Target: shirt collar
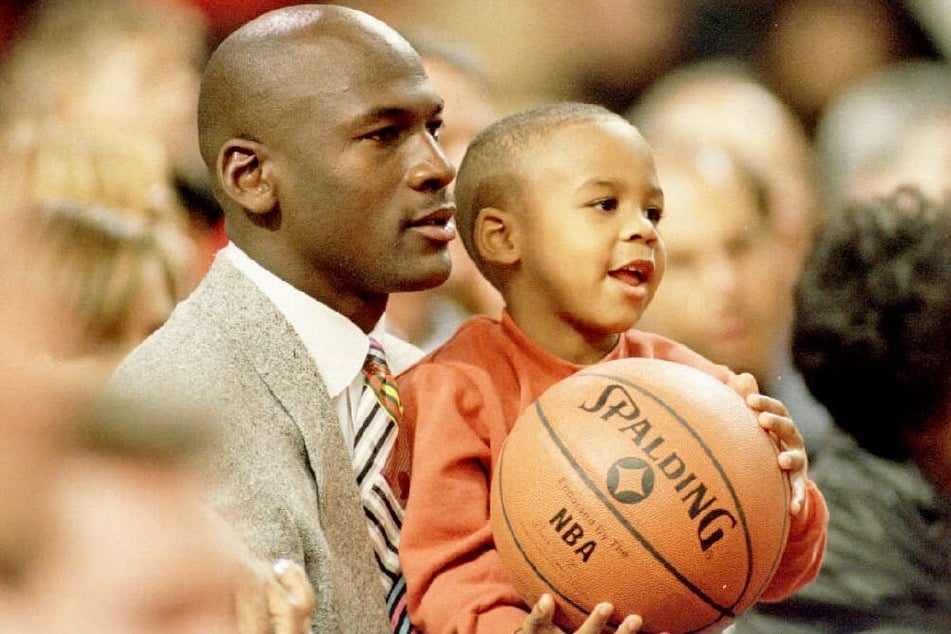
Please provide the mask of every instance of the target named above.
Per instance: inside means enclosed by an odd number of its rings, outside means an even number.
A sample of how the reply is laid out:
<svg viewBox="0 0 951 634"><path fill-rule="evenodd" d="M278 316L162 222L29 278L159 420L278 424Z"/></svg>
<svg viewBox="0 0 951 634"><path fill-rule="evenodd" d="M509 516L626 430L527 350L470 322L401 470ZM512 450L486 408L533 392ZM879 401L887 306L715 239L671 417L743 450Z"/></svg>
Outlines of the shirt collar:
<svg viewBox="0 0 951 634"><path fill-rule="evenodd" d="M337 399L359 376L362 381L362 368L369 349L369 336L346 317L291 285L257 263L232 241L220 251L218 256L228 260L251 280L270 300L284 316L297 333L316 365L331 398ZM386 325L382 317L370 334L380 341Z"/></svg>

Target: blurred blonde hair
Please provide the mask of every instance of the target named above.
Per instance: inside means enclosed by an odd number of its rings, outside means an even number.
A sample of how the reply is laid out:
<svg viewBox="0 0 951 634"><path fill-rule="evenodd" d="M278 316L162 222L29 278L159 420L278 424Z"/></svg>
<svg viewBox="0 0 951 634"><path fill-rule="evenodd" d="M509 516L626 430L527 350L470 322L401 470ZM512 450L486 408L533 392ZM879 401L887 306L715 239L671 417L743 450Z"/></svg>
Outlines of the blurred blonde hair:
<svg viewBox="0 0 951 634"><path fill-rule="evenodd" d="M62 307L79 320L81 339L89 343L107 343L116 338L134 309L148 264L157 262L171 298L177 302L189 289L193 247L187 236L186 213L175 197L163 148L148 137L112 133L98 128L74 129L53 121L23 120L2 132L0 143L6 160L0 167L0 212L14 225L25 230L40 251L23 264L34 288L49 290L62 302Z"/></svg>

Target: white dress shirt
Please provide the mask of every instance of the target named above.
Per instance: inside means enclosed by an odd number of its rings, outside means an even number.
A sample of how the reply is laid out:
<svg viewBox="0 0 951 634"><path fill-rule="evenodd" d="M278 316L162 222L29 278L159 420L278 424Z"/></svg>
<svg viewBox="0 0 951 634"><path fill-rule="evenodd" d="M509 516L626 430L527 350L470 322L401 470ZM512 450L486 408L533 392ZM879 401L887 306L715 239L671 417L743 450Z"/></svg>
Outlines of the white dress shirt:
<svg viewBox="0 0 951 634"><path fill-rule="evenodd" d="M276 276L252 259L234 243L230 242L216 256L226 258L255 284L274 304L295 330L315 363L331 398L340 421L342 432L348 448L352 451L357 406L363 386L363 365L369 349L369 337L349 319ZM370 334L379 341L383 336L385 324L382 318Z"/></svg>

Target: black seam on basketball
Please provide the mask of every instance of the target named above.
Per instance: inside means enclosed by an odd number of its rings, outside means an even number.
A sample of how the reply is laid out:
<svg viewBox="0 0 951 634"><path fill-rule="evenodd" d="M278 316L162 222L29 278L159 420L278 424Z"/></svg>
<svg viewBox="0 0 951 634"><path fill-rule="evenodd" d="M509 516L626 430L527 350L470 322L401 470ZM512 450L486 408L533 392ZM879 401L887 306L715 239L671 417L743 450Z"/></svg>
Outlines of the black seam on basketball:
<svg viewBox="0 0 951 634"><path fill-rule="evenodd" d="M769 574L765 577L762 585L757 591L757 597L761 595L768 586L779 567L786 547L784 547L778 550L771 566ZM790 521L789 512L784 515L783 533L784 537L784 546L790 529ZM791 485L788 487L783 487L784 499L784 508L789 508L791 497Z"/></svg>
<svg viewBox="0 0 951 634"><path fill-rule="evenodd" d="M753 553L752 544L745 512L733 486L720 463L700 436L687 422L660 398L649 390L622 377L594 372L585 372L589 376L597 376L624 384L640 392L655 401L677 420L695 439L711 461L721 477L735 505L742 524L747 554L747 570L746 579L736 601L729 605L730 611L745 594L749 587L753 572ZM788 498L786 506L788 509ZM784 523L789 520L784 519Z"/></svg>
<svg viewBox="0 0 951 634"><path fill-rule="evenodd" d="M503 492L504 479L499 476L501 472L505 455L504 445L499 458L496 477L498 478L498 498L502 512L503 517L510 536L523 559L541 581L542 580L551 591L580 612L586 614L589 612L584 607L579 605L569 597L564 594L550 582L548 578L537 568L533 560L529 558L519 539L517 532L510 521L507 509L506 499ZM539 411L539 415L542 415L537 402L535 406Z"/></svg>
<svg viewBox="0 0 951 634"><path fill-rule="evenodd" d="M735 618L732 608L735 603L729 606L722 606L715 600L694 584L665 558L618 512L581 468L569 453L567 448L556 434L539 403L537 403L537 411L540 419L554 442L575 472L588 488L614 516L643 547L686 588L698 598L722 615L731 618ZM644 390L640 390L663 405L663 402ZM743 591L748 585L749 574ZM605 377L617 381L617 377ZM675 417L675 413L665 406ZM749 551L749 540L747 541ZM742 591L739 596L743 596Z"/></svg>

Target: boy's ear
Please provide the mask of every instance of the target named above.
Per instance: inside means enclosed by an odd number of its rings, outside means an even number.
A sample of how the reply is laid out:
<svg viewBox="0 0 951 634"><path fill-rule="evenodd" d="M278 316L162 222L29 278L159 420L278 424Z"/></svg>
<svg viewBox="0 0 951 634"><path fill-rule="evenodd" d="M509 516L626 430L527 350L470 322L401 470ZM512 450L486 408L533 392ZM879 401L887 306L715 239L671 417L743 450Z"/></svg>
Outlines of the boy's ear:
<svg viewBox="0 0 951 634"><path fill-rule="evenodd" d="M259 143L241 138L231 138L223 145L218 158L217 171L219 180L225 192L245 209L254 214L265 214L275 210L277 203L276 190L269 167L266 149Z"/></svg>
<svg viewBox="0 0 951 634"><path fill-rule="evenodd" d="M520 255L517 226L513 214L505 210L492 207L487 207L479 210L476 219L474 231L474 243L484 262L505 265L512 265L519 261Z"/></svg>

